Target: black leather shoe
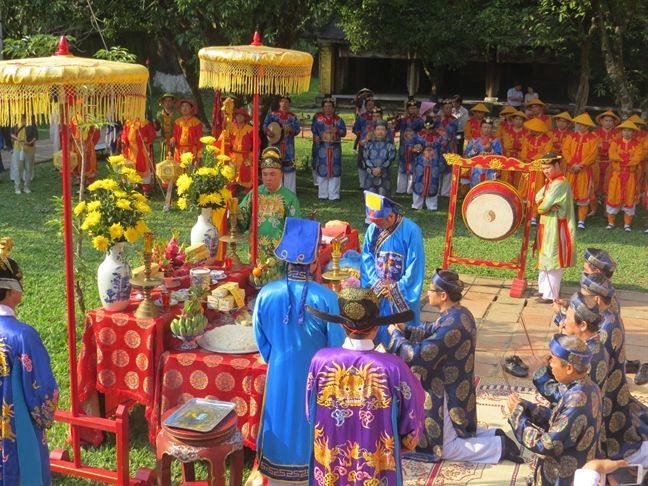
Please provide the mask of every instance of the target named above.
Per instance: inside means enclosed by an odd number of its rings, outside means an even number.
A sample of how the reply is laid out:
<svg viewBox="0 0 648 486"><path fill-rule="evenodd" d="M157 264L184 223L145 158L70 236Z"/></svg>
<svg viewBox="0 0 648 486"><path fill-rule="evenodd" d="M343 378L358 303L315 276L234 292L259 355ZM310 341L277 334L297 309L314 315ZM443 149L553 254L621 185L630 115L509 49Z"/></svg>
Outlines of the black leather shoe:
<svg viewBox="0 0 648 486"><path fill-rule="evenodd" d="M638 385L642 385L648 383L648 363L643 363L639 368L639 369L634 379L634 383Z"/></svg>
<svg viewBox="0 0 648 486"><path fill-rule="evenodd" d="M503 365L503 369L508 373L514 376L519 377L528 377L528 371L518 364L517 360L512 356L509 357L505 358ZM520 359L515 356L515 358Z"/></svg>
<svg viewBox="0 0 648 486"><path fill-rule="evenodd" d="M626 368L626 373L636 374L638 372L640 365L640 360L626 360L625 364Z"/></svg>
<svg viewBox="0 0 648 486"><path fill-rule="evenodd" d="M542 297L539 297L534 300L535 303L544 304L548 304L553 303L553 300L549 299L546 299Z"/></svg>
<svg viewBox="0 0 648 486"><path fill-rule="evenodd" d="M514 362L526 371L530 370L529 369L529 366L522 361L522 360L519 356L515 355L512 355L505 358L505 362L509 362L510 361Z"/></svg>

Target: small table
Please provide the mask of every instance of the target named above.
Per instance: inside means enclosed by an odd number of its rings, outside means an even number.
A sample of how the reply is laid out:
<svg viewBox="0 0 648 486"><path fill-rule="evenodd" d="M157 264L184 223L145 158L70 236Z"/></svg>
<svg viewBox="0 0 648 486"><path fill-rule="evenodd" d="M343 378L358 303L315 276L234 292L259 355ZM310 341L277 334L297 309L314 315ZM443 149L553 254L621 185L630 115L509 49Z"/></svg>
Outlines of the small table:
<svg viewBox="0 0 648 486"><path fill-rule="evenodd" d="M244 461L243 439L236 425L237 419L235 414L231 413L211 431L206 433L195 432L163 426L156 438L156 460L157 482L158 486L171 486L171 463L174 458L182 463L184 485L199 484L210 486L220 486L224 484L226 470L225 465L226 458L231 455L230 462L230 475L229 486L241 486L242 482ZM195 482L195 473L193 461L205 460L208 464L208 477L207 482ZM174 407L166 412L162 418L163 422L181 407Z"/></svg>

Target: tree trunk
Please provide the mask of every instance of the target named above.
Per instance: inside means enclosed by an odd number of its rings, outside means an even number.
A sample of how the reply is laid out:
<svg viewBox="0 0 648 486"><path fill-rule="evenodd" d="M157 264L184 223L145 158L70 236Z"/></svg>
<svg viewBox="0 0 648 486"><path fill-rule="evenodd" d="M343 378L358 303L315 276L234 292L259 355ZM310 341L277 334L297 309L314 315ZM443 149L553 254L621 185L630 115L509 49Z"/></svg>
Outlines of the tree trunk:
<svg viewBox="0 0 648 486"><path fill-rule="evenodd" d="M199 76L198 71L195 67L190 65L190 61L192 56L189 52L177 43L174 36L168 36L167 40L174 50L176 54L176 57L194 98L197 108L196 116L208 130L211 130L211 121L206 117L204 105L200 90L198 87Z"/></svg>
<svg viewBox="0 0 648 486"><path fill-rule="evenodd" d="M590 26L587 34L587 38L582 41L580 45L580 65L581 67L578 88L575 97L575 106L573 116L577 116L583 113L588 100L589 92L589 79L591 72L590 54L596 32L597 26L595 19L593 17L590 21Z"/></svg>
<svg viewBox="0 0 648 486"><path fill-rule="evenodd" d="M443 77L446 69L446 65L440 64L436 65L430 62L422 61L424 71L431 83L430 97L430 101L438 102L439 98L439 94L443 86Z"/></svg>
<svg viewBox="0 0 648 486"><path fill-rule="evenodd" d="M634 100L628 81L623 58L623 35L625 31L623 27L615 29L615 35L611 43L605 24L606 20L602 4L598 1L598 14L597 18L602 52L606 71L612 83L617 101L620 106L620 113L622 118L626 118L632 115Z"/></svg>

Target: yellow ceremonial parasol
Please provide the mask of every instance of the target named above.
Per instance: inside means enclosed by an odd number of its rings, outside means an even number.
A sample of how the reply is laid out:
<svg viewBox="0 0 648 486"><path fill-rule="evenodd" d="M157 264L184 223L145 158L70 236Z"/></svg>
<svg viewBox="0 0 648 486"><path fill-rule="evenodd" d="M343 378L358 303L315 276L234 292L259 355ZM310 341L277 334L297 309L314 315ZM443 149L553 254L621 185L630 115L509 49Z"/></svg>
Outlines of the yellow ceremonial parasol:
<svg viewBox="0 0 648 486"><path fill-rule="evenodd" d="M126 484L128 476L128 451L119 455L118 464L126 460L125 471L116 472L82 466L80 455L80 435L75 426L83 425L104 430L115 430L115 421L105 421L114 424L102 425L102 418L79 416L78 390L76 358L76 332L72 227L72 201L69 136L69 122L78 110L97 119L124 120L128 118L144 118L148 72L145 66L77 57L70 54L66 37L61 37L58 50L53 57L0 61L0 127L18 124L23 113L29 121L33 116L37 123L48 122L53 112L59 114L61 126L64 221L64 238L66 269L66 296L68 320L68 340L71 398L71 413L57 411L57 420L70 422L74 455L73 462L52 460L52 470L118 484Z"/></svg>
<svg viewBox="0 0 648 486"><path fill-rule="evenodd" d="M258 248L257 244L258 164L259 142L256 135L259 131L259 94L298 94L309 90L313 58L310 54L293 50L266 47L261 44L259 33L255 32L252 45L213 47L207 47L200 50L198 54L200 61L200 88L210 87L217 90L253 95L253 125L254 129L253 148L253 181L252 262L256 263Z"/></svg>

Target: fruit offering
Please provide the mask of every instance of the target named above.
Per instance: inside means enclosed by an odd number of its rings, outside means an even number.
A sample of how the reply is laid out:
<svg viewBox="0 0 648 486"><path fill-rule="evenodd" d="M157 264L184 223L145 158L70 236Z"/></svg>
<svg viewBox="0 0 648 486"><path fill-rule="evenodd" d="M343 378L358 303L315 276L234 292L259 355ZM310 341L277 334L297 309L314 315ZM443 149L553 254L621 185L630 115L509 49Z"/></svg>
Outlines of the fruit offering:
<svg viewBox="0 0 648 486"><path fill-rule="evenodd" d="M194 286L189 289L189 298L184 301L183 309L178 317L171 322L170 327L171 331L175 336L184 337L198 336L204 331L208 323L208 319L204 316L201 303L203 299L209 292L200 287Z"/></svg>
<svg viewBox="0 0 648 486"><path fill-rule="evenodd" d="M275 257L263 255L259 255L257 265L251 272L249 280L251 285L257 288L261 287L266 284L283 278L283 267L279 261Z"/></svg>

